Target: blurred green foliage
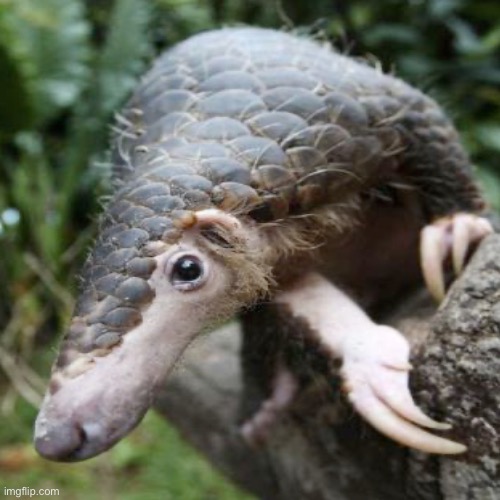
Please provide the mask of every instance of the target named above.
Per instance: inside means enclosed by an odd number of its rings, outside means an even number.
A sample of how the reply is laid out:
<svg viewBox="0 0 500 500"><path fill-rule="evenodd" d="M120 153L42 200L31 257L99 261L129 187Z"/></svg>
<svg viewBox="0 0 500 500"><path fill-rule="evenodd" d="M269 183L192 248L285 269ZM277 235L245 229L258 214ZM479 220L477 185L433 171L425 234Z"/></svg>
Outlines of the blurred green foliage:
<svg viewBox="0 0 500 500"><path fill-rule="evenodd" d="M162 49L198 31L223 25L242 23L288 28L330 39L340 51L372 59L432 95L446 108L457 124L493 205L500 209L500 168L495 160L500 153L500 3L495 0L350 0L281 0L0 0L0 247L2 254L0 261L0 372L32 403L33 376L25 375L24 385L16 382L1 352L31 361L38 344L53 344L71 309L75 277L89 243L103 185L98 180L106 178L106 150L113 113L118 109L153 56Z"/></svg>

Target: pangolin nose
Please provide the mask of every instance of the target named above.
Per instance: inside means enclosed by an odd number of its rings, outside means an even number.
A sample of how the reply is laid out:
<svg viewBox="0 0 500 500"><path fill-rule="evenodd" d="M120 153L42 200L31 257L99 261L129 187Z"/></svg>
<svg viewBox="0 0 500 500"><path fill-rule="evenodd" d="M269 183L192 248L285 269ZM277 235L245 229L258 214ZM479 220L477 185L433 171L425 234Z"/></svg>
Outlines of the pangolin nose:
<svg viewBox="0 0 500 500"><path fill-rule="evenodd" d="M78 452L83 446L87 439L85 431L78 423L69 421L63 422L53 422L50 427L44 427L42 432L36 432L34 445L38 453L47 459L59 461L69 461L74 460Z"/></svg>

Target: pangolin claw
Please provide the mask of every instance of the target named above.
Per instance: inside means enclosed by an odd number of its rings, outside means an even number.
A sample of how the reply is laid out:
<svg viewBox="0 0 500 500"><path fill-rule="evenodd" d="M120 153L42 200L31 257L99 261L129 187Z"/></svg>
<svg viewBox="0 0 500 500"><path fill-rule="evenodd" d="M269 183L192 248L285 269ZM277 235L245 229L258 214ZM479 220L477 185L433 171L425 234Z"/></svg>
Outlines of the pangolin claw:
<svg viewBox="0 0 500 500"><path fill-rule="evenodd" d="M421 237L421 247L420 251L421 259L421 267L425 283L429 291L437 302L441 302L445 295L445 284L443 267L443 263L446 254L445 241L443 240L441 230L433 225L429 225L422 230Z"/></svg>
<svg viewBox="0 0 500 500"><path fill-rule="evenodd" d="M492 224L485 218L473 214L459 213L448 217L442 218L424 227L421 233L421 242L420 246L421 266L425 283L433 297L439 302L445 297L445 278L444 263L447 257L451 257L454 272L457 277L463 270L467 256L472 248L480 242L484 237L493 232Z"/></svg>
<svg viewBox="0 0 500 500"><path fill-rule="evenodd" d="M377 430L388 437L402 444L428 453L445 454L457 454L465 452L467 448L461 444L432 434L416 426L396 412L376 395L371 386L367 385L349 394L349 399L358 412Z"/></svg>
<svg viewBox="0 0 500 500"><path fill-rule="evenodd" d="M415 405L408 386L409 370L402 370L400 366L408 366L409 346L406 340L394 329L384 326L375 326L376 330L372 336L366 337L366 342L346 345L342 373L348 398L358 412L374 427L382 433L400 443L429 453L452 454L461 453L467 450L465 446L431 434L418 426L442 430L450 429L450 424L437 422L426 415Z"/></svg>

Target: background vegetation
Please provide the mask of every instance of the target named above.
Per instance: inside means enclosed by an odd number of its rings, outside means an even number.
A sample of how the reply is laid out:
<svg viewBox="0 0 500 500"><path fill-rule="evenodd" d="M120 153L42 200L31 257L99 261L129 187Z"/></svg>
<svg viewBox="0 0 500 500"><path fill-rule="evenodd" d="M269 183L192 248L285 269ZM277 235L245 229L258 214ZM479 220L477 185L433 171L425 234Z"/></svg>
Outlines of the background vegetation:
<svg viewBox="0 0 500 500"><path fill-rule="evenodd" d="M323 33L343 52L374 59L437 98L456 121L493 206L500 209L500 168L496 159L500 153L500 3L495 0L334 0L285 0L281 1L249 0L0 0L0 367L0 475L4 486L60 486L63 498L125 498L226 499L245 498L217 477L158 417L151 416L135 434L104 457L80 465L60 466L37 459L29 444L32 424L58 337L71 310L75 276L93 232L93 222L107 172L107 146L110 122L148 62L162 49L198 31L226 24L244 23L297 29L309 34Z"/></svg>

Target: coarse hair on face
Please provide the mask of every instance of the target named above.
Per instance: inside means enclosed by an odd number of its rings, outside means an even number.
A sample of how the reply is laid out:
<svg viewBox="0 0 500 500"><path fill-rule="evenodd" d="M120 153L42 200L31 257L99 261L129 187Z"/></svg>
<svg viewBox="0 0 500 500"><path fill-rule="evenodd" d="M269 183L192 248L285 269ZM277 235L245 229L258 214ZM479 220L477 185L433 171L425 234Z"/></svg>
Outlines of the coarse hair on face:
<svg viewBox="0 0 500 500"><path fill-rule="evenodd" d="M262 247L263 242L255 225L242 224L242 230L236 233L223 226L217 225L217 227L207 226L200 231L200 236L197 240L201 249L205 250L210 256L222 262L233 274L233 284L230 294L222 298L220 303L213 305L217 309L221 318L241 307L249 306L267 294L274 285L272 263L268 259L268 255Z"/></svg>
<svg viewBox="0 0 500 500"><path fill-rule="evenodd" d="M356 196L344 202L325 206L297 216L292 215L285 219L259 224L259 232L265 243L262 249L269 254L265 259L269 262L279 262L287 259L299 253L313 251L323 244L325 235L337 234L341 235L350 231L358 225L361 203L360 197Z"/></svg>

